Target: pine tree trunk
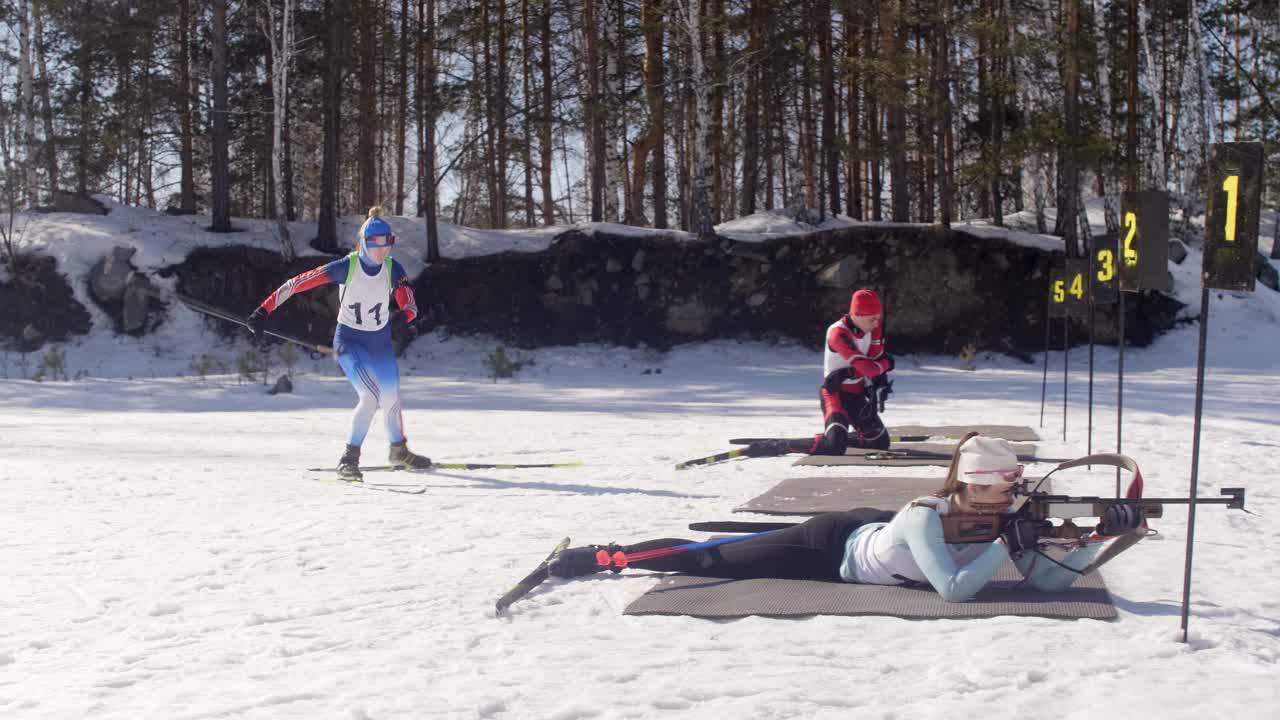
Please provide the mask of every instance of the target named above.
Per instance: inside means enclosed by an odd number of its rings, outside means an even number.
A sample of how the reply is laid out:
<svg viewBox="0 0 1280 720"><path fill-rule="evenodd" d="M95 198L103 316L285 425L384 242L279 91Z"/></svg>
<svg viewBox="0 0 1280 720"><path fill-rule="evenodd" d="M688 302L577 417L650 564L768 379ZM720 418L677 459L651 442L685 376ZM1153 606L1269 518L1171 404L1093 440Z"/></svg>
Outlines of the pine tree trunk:
<svg viewBox="0 0 1280 720"><path fill-rule="evenodd" d="M523 128L522 157L524 168L524 187L525 227L534 227L536 223L533 193L533 180L534 168L532 160L532 147L534 135L533 123L532 68L529 0L521 0L520 9L522 84L522 118L520 124Z"/></svg>
<svg viewBox="0 0 1280 720"><path fill-rule="evenodd" d="M553 99L554 81L551 56L552 42L552 0L543 0L541 16L541 73L542 109L540 121L540 145L542 205L543 224L548 226L555 225L555 207L552 183L553 157Z"/></svg>
<svg viewBox="0 0 1280 720"><path fill-rule="evenodd" d="M764 208L771 211L775 208L776 147L775 136L775 117L779 110L775 102L776 98L774 77L774 63L769 55L768 62L762 62L760 77L761 81L759 95L763 106L762 126L764 167ZM769 48L771 36L768 25L764 25L762 29L762 44ZM760 14L765 15L763 9Z"/></svg>
<svg viewBox="0 0 1280 720"><path fill-rule="evenodd" d="M690 230L699 240L710 241L715 238L711 191L711 133L708 127L713 99L712 85L714 81L705 64L706 46L702 12L695 0L685 0L685 16L683 20L689 45L689 67L694 106L691 116L692 132L692 145L690 152L692 159L690 213Z"/></svg>
<svg viewBox="0 0 1280 720"><path fill-rule="evenodd" d="M882 205L883 183L881 170L882 148L880 129L880 104L878 98L886 80L877 72L874 76L868 79L866 99L866 113L868 156L868 166L870 219L877 222L882 220ZM876 27L877 18L868 15L864 29L864 47L869 59L878 62L880 55Z"/></svg>
<svg viewBox="0 0 1280 720"><path fill-rule="evenodd" d="M604 216L603 198L605 177L605 153L601 107L597 37L596 0L583 0L583 30L585 37L585 54L586 86L584 116L586 123L586 140L590 155L588 163L589 188L592 222L601 222Z"/></svg>
<svg viewBox="0 0 1280 720"><path fill-rule="evenodd" d="M45 33L43 20L44 10L39 3L33 3L35 41L39 72L41 77L40 88L42 103L42 118L45 137L45 169L49 179L49 190L51 195L59 193L59 175L57 153L57 145L54 133L51 91L52 78L49 74L46 61L46 52L48 39Z"/></svg>
<svg viewBox="0 0 1280 720"><path fill-rule="evenodd" d="M822 90L822 147L831 215L838 215L841 211L840 183L839 178L841 165L840 160L839 144L836 133L836 108L838 101L835 90L832 43L832 10L830 0L821 0L818 4L817 22L819 53L820 82Z"/></svg>
<svg viewBox="0 0 1280 720"><path fill-rule="evenodd" d="M846 213L855 220L863 219L862 184L862 161L860 155L860 135L861 125L859 105L859 94L861 87L861 75L858 67L859 53L858 30L861 12L858 3L848 2L843 9L845 14L844 31L845 59L847 85L845 95L847 107L847 178Z"/></svg>
<svg viewBox="0 0 1280 720"><path fill-rule="evenodd" d="M271 81L273 100L272 183L275 201L274 208L282 260L285 265L293 262L296 256L289 231L284 175L287 164L285 159L284 130L287 123L287 98L290 78L289 73L293 41L293 0L284 0L280 21L279 34L277 35L275 16L276 10L270 5L266 6L266 27L269 36L271 56Z"/></svg>
<svg viewBox="0 0 1280 720"><path fill-rule="evenodd" d="M212 199L211 204L212 216L211 231L216 232L228 232L232 231L230 215L228 100L226 57L226 26L227 0L212 0L213 20L211 76L213 89L212 126L212 165L211 169L212 187Z"/></svg>
<svg viewBox="0 0 1280 720"><path fill-rule="evenodd" d="M619 221L619 193L622 182L620 178L625 174L624 165L625 132L621 126L621 94L619 90L619 57L623 40L619 35L618 28L610 22L609 11L610 3L606 2L602 7L600 21L603 28L601 49L604 54L604 94L601 111L604 117L606 158L605 165L604 218L606 222L615 223Z"/></svg>
<svg viewBox="0 0 1280 720"><path fill-rule="evenodd" d="M408 53L410 45L409 38L409 0L401 0L400 19L398 78L398 109L395 126L396 138L396 186L394 211L396 215L404 215L407 134L408 102Z"/></svg>
<svg viewBox="0 0 1280 720"><path fill-rule="evenodd" d="M937 108L936 101L931 103L930 87L936 87L936 79L933 74L937 72L931 61L934 40L931 35L935 28L924 25L918 38L918 52L920 67L928 69L928 75L916 78L920 89L920 98L917 102L919 121L917 130L918 148L917 155L918 175L923 175L922 192L919 202L919 218L921 222L930 223L935 222L935 209L937 202L937 188L938 178L936 165L933 161L932 146L936 138Z"/></svg>
<svg viewBox="0 0 1280 720"><path fill-rule="evenodd" d="M318 251L337 254L340 249L336 229L338 207L339 153L340 125L342 93L342 71L344 63L343 40L347 19L347 0L325 0L326 30L324 48L323 131L317 235L313 245Z"/></svg>
<svg viewBox="0 0 1280 720"><path fill-rule="evenodd" d="M818 161L816 151L816 117L813 106L812 75L812 38L807 38L805 45L805 58L801 66L802 77L801 81L800 124L799 136L800 142L799 154L804 175L804 193L803 198L804 208L817 208L819 201L818 180L820 172L817 167Z"/></svg>
<svg viewBox="0 0 1280 720"><path fill-rule="evenodd" d="M938 132L936 137L935 159L938 184L940 223L943 227L950 227L952 222L952 188L947 161L947 141L952 121L952 112L950 90L949 46L950 41L948 31L951 20L952 0L942 0L938 16L938 21L934 34L934 44L936 79L935 91L938 97L939 113Z"/></svg>
<svg viewBox="0 0 1280 720"><path fill-rule="evenodd" d="M663 18L665 11L662 0L645 0L645 6L648 10L648 23L643 23L646 35L645 90L650 112L650 120L653 143L652 181L653 227L660 229L668 228L667 205L666 119L666 92L664 42L665 25Z"/></svg>
<svg viewBox="0 0 1280 720"><path fill-rule="evenodd" d="M761 7L765 0L749 0L747 42L748 66L746 70L746 84L743 110L744 114L744 138L741 207L742 215L752 215L755 211L759 158L760 78L762 64L762 37L764 14Z"/></svg>
<svg viewBox="0 0 1280 720"><path fill-rule="evenodd" d="M1003 160L1002 156L1005 96L1005 78L1007 29L1004 23L1007 21L1006 0L995 0L998 31L1000 35L993 38L990 44L992 55L990 63L990 85L989 126L991 161L989 181L992 207L992 223L997 226L1003 226L1004 199L1003 192Z"/></svg>
<svg viewBox="0 0 1280 720"><path fill-rule="evenodd" d="M423 139L420 151L420 167L423 204L422 210L426 227L427 262L436 262L440 260L438 221L438 196L436 172L437 167L436 146L436 125L438 114L437 92L436 35L436 0L426 0L425 7L420 0L421 21L424 26L422 36L426 39L423 50L425 77Z"/></svg>
<svg viewBox="0 0 1280 720"><path fill-rule="evenodd" d="M1058 213L1055 223L1055 234L1063 237L1066 256L1070 258L1081 257L1077 239L1076 220L1080 170L1077 158L1080 132L1079 104L1078 100L1080 84L1079 56L1080 0L1066 0L1064 7L1065 36L1061 39L1065 57L1063 61L1065 141L1061 150L1057 196Z"/></svg>
<svg viewBox="0 0 1280 720"><path fill-rule="evenodd" d="M725 200L723 172L724 129L725 41L723 25L724 19L724 0L709 0L712 4L708 15L707 0L702 0L704 19L702 26L703 37L701 42L705 52L707 32L711 35L711 56L708 62L705 53L702 59L709 65L709 80L712 84L711 95L710 149L711 195L711 217L714 224L720 223L723 219Z"/></svg>
<svg viewBox="0 0 1280 720"><path fill-rule="evenodd" d="M1138 8L1139 0L1127 0L1127 31L1126 63L1127 95L1125 173L1126 189L1132 191L1139 191L1138 138L1138 103L1139 99L1138 84Z"/></svg>
<svg viewBox="0 0 1280 720"><path fill-rule="evenodd" d="M905 55L905 29L899 21L902 11L901 0L887 0L881 4L881 28L882 52L891 68L887 95L889 103L886 109L887 135L889 146L889 161L891 177L891 195L892 219L896 222L906 222L910 220L910 200L908 191L906 132L906 76L900 65Z"/></svg>
<svg viewBox="0 0 1280 720"><path fill-rule="evenodd" d="M376 8L375 0L358 0L356 22L359 34L359 57L358 70L359 76L357 113L358 117L357 163L359 180L359 206L362 211L377 204L377 156L375 144L378 127L377 86L377 36L375 20Z"/></svg>
<svg viewBox="0 0 1280 720"><path fill-rule="evenodd" d="M18 0L17 5L19 37L19 73L20 91L18 108L19 126L21 130L23 152L22 169L24 185L23 195L28 208L38 205L38 190L37 169L38 163L34 129L34 72L32 58L32 29L31 14L28 0Z"/></svg>
<svg viewBox="0 0 1280 720"><path fill-rule="evenodd" d="M506 0L499 0L496 4L497 46L497 65L495 93L493 97L493 121L496 126L495 138L494 181L495 191L494 228L507 228L507 162L509 154L507 128L509 87L508 60L508 27L506 13Z"/></svg>

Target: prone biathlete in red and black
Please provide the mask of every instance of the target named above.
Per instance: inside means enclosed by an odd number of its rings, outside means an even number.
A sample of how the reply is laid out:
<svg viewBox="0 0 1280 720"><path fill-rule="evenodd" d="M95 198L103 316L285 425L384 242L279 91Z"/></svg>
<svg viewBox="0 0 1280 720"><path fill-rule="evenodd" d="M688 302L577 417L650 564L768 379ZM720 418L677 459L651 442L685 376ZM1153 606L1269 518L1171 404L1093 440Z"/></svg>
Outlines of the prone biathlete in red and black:
<svg viewBox="0 0 1280 720"><path fill-rule="evenodd" d="M410 282L402 265L391 260L391 249L396 239L389 224L381 218L382 208L375 206L369 210L368 218L360 229L357 250L348 256L300 274L288 280L262 302L249 317L246 324L259 337L269 314L293 295L330 283L339 284L340 302L334 341L336 359L358 395L346 447L337 468L340 477L350 480L362 480L359 461L361 447L378 407L382 408L390 445L389 463L402 468L427 469L433 465L429 458L415 454L408 449L403 427L399 372L391 334L391 300L393 296L407 322L413 322L418 312Z"/></svg>
<svg viewBox="0 0 1280 720"><path fill-rule="evenodd" d="M886 354L882 325L883 309L879 296L870 289L860 289L852 294L849 312L827 328L824 346L824 378L820 393L825 431L815 437L810 454L843 455L847 447L886 449L890 445L888 433L878 414L874 390L884 386L887 379L885 374L894 369L894 360Z"/></svg>

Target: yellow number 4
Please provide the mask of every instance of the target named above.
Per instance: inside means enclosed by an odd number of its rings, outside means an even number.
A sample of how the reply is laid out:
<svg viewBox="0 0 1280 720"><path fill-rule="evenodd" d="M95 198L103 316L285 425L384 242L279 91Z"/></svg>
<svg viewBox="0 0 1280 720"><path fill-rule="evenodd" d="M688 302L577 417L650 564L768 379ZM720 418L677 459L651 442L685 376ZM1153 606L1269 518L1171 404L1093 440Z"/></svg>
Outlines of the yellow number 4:
<svg viewBox="0 0 1280 720"><path fill-rule="evenodd" d="M1129 211L1124 213L1124 224L1128 229L1124 239L1124 261L1126 266L1132 267L1138 265L1138 252L1133 246L1133 241L1135 237L1137 229L1137 222L1136 213Z"/></svg>
<svg viewBox="0 0 1280 720"><path fill-rule="evenodd" d="M1097 257L1101 264L1101 268L1097 271L1097 277L1098 281L1105 283L1110 281L1115 276L1114 253L1109 249L1102 249L1097 252Z"/></svg>
<svg viewBox="0 0 1280 720"><path fill-rule="evenodd" d="M1224 233L1225 241L1233 243L1236 239L1236 219L1238 203L1239 181L1239 175L1231 175L1225 179L1222 188L1227 194L1227 206Z"/></svg>
<svg viewBox="0 0 1280 720"><path fill-rule="evenodd" d="M1070 288L1070 293L1078 299L1083 299L1084 293L1083 278L1083 274L1076 274L1072 280Z"/></svg>

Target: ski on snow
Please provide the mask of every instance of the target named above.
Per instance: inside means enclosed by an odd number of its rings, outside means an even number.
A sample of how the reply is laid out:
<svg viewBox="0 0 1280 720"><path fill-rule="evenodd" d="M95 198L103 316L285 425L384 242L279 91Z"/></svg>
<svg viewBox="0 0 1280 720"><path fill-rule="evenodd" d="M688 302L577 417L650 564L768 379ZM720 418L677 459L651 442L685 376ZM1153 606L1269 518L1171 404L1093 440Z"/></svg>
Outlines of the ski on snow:
<svg viewBox="0 0 1280 720"><path fill-rule="evenodd" d="M503 614L510 605L527 594L549 577L548 566L559 554L567 548L570 542L570 537L565 537L544 560L505 594L496 601L495 606L497 615Z"/></svg>

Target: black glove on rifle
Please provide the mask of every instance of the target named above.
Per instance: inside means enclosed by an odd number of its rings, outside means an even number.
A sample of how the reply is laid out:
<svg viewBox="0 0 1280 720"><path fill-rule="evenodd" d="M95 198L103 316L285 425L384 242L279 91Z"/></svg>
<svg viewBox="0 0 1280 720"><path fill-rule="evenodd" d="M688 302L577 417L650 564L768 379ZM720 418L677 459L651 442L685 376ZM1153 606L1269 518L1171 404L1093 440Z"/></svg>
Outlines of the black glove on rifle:
<svg viewBox="0 0 1280 720"><path fill-rule="evenodd" d="M252 334L255 340L260 340L263 336L268 314L266 310L259 306L249 315L245 323Z"/></svg>
<svg viewBox="0 0 1280 720"><path fill-rule="evenodd" d="M1002 524L1000 536L1004 539L1011 556L1035 548L1039 538L1039 528L1036 522L1024 517L1014 516Z"/></svg>
<svg viewBox="0 0 1280 720"><path fill-rule="evenodd" d="M885 408L885 402L887 398L893 391L893 381L888 379L887 375L882 374L872 379L870 390L871 392L871 399L877 408L877 413L883 413Z"/></svg>

